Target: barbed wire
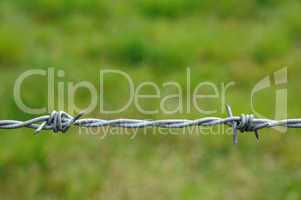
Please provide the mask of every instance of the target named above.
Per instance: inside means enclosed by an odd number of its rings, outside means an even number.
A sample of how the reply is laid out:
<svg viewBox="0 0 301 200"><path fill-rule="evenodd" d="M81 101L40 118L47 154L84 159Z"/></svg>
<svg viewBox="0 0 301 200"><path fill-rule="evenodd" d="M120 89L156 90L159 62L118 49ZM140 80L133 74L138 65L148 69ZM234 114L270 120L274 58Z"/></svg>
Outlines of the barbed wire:
<svg viewBox="0 0 301 200"><path fill-rule="evenodd" d="M84 114L84 112L79 113L77 116L73 117L67 113L62 111L54 111L49 115L42 116L25 121L9 120L0 120L0 129L16 129L25 127L35 129L35 133L39 133L43 130L51 130L56 133L59 132L65 133L72 125L83 127L102 127L107 126L125 128L161 127L166 128L182 128L190 126L204 126L227 125L233 128L233 143L238 144L238 130L242 133L247 132L254 132L257 140L259 140L259 130L265 128L278 127L297 128L301 128L301 119L292 119L276 120L255 118L254 115L250 114L238 116L233 115L231 107L227 105L227 111L228 117L224 118L214 117L207 117L194 120L182 119L160 120L150 120L128 119L119 119L109 120L90 118L80 119Z"/></svg>

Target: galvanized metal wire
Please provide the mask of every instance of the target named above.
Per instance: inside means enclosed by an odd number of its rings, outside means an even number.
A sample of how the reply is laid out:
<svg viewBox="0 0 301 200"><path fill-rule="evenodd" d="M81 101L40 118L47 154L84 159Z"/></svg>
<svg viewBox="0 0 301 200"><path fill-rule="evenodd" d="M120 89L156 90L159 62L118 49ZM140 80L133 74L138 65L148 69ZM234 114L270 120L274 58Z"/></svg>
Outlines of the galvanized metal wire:
<svg viewBox="0 0 301 200"><path fill-rule="evenodd" d="M238 144L238 131L242 132L253 132L258 140L259 138L259 130L265 128L278 127L297 128L301 128L301 119L292 119L276 120L255 118L254 115L244 114L240 116L234 116L230 107L231 106L227 106L228 117L224 118L214 117L207 117L193 120L183 119L161 120L151 120L129 119L119 119L109 120L90 118L80 119L84 114L83 112L74 117L63 111L54 111L49 115L42 116L25 121L9 120L0 120L0 129L16 129L25 127L35 129L37 134L43 130L51 130L56 133L59 132L65 133L71 126L90 127L102 127L106 126L126 128L160 127L167 128L182 128L190 126L206 126L225 125L233 127L233 143Z"/></svg>

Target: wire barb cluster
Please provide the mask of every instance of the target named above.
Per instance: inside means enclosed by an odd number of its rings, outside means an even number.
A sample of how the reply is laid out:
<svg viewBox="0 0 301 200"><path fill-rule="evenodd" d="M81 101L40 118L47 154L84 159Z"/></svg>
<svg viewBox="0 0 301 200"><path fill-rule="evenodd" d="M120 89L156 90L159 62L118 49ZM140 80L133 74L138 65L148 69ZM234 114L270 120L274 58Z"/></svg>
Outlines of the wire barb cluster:
<svg viewBox="0 0 301 200"><path fill-rule="evenodd" d="M84 119L79 119L85 114L81 111L77 116L73 117L67 113L62 111L53 111L51 114L31 119L27 121L7 120L0 120L0 129L16 129L25 127L35 129L37 134L44 130L51 130L56 133L59 132L66 133L71 126L90 127L102 127L106 126L126 128L160 127L167 128L182 128L190 126L205 126L226 125L233 128L233 143L238 144L238 131L242 133L247 132L253 132L259 141L259 130L265 128L278 127L297 128L301 128L301 119L294 119L276 120L255 118L254 115L247 115L243 114L240 116L234 116L230 106L227 106L227 111L228 117L224 118L214 117L207 117L194 120L182 119L158 120L121 119L107 120L90 118Z"/></svg>

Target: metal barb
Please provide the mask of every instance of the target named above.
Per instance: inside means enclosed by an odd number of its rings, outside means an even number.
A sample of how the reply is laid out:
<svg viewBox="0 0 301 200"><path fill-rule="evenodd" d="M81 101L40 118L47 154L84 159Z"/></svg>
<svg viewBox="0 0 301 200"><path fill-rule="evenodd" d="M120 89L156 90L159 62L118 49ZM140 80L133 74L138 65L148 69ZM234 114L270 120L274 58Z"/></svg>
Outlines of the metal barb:
<svg viewBox="0 0 301 200"><path fill-rule="evenodd" d="M232 122L233 134L233 144L237 144L238 142L238 135L237 126L237 122L235 121ZM228 115L229 118L233 118L233 115L231 107L228 105L226 107Z"/></svg>
<svg viewBox="0 0 301 200"><path fill-rule="evenodd" d="M233 144L237 144L238 142L238 129L241 133L248 132L254 132L255 138L256 136L257 141L259 141L259 133L258 128L257 128L255 123L254 122L254 115L248 115L242 114L239 120L239 122L233 120L231 123L232 123L233 133ZM233 118L233 115L231 107L228 104L226 107L229 118Z"/></svg>

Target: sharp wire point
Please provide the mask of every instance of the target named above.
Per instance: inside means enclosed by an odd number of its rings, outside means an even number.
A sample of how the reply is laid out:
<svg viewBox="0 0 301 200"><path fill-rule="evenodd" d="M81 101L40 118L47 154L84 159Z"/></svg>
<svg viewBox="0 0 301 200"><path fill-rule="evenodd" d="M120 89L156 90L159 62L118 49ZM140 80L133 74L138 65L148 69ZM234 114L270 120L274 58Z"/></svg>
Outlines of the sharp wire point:
<svg viewBox="0 0 301 200"><path fill-rule="evenodd" d="M47 123L48 122L44 122L35 130L35 134L39 134L43 128L44 128Z"/></svg>
<svg viewBox="0 0 301 200"><path fill-rule="evenodd" d="M238 135L237 126L237 122L236 122L233 120L231 124L232 124L233 134L233 144L238 144ZM227 112L229 118L233 118L233 115L231 107L227 104L226 106Z"/></svg>
<svg viewBox="0 0 301 200"><path fill-rule="evenodd" d="M256 138L258 142L260 138L259 139L259 134L258 130L254 130L256 131L255 132L254 131L255 135Z"/></svg>

